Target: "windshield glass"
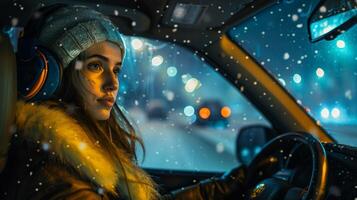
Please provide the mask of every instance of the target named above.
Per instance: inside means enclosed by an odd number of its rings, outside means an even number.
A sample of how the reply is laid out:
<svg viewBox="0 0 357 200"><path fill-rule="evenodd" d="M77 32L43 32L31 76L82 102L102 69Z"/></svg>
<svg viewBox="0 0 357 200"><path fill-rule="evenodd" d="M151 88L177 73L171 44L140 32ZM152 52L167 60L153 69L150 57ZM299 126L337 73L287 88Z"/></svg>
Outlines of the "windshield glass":
<svg viewBox="0 0 357 200"><path fill-rule="evenodd" d="M277 78L280 82L297 100L301 104L306 108L307 112L315 118L338 142L355 146L357 142L355 130L357 130L357 106L356 102L357 94L357 27L355 26L330 41L324 40L314 43L310 42L309 38L307 21L309 16L318 2L317 0L303 0L299 1L289 0L284 0L277 4L254 16L237 26L231 29L228 33L231 39L241 46L272 74Z"/></svg>
<svg viewBox="0 0 357 200"><path fill-rule="evenodd" d="M125 108L135 125L137 130L144 142L146 149L145 159L141 166L147 168L204 171L227 171L238 165L236 157L236 144L238 132L244 127L261 124L270 127L270 123L244 98L241 93L201 57L191 50L172 43L144 38L125 36L126 52L120 77L120 92L117 103ZM143 155L138 147L139 161ZM261 149L255 149L256 153ZM246 152L246 156L251 155Z"/></svg>

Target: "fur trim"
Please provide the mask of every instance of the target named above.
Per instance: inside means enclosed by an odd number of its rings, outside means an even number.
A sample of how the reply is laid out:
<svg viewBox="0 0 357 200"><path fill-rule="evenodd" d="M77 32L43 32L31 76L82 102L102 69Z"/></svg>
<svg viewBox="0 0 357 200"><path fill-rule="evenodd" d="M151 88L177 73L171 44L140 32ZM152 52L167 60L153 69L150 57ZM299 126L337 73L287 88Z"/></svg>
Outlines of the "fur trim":
<svg viewBox="0 0 357 200"><path fill-rule="evenodd" d="M49 108L45 105L28 104L21 101L17 102L16 124L22 135L19 136L27 140L48 145L48 151L54 152L63 163L68 164L75 168L83 176L91 180L99 186L112 193L117 195L116 186L121 194L132 199L153 199L157 194L153 186L152 181L142 170L135 166L126 154L122 151L118 149L118 154L122 162L118 163L100 149L80 125L71 117L63 111L58 109Z"/></svg>

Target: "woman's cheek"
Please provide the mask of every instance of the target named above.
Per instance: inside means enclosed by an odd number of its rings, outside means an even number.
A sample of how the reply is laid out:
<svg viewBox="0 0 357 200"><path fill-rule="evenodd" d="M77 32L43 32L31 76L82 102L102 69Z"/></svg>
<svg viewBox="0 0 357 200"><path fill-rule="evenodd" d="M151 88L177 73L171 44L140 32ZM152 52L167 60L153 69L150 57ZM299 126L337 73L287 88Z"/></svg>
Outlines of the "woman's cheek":
<svg viewBox="0 0 357 200"><path fill-rule="evenodd" d="M90 76L84 74L83 76L84 80L84 85L89 92L96 96L99 95L100 89L100 82L97 78Z"/></svg>
<svg viewBox="0 0 357 200"><path fill-rule="evenodd" d="M92 89L93 90L97 89L97 87L95 87L99 84L96 84L96 81L89 78L86 79L88 83L88 88Z"/></svg>

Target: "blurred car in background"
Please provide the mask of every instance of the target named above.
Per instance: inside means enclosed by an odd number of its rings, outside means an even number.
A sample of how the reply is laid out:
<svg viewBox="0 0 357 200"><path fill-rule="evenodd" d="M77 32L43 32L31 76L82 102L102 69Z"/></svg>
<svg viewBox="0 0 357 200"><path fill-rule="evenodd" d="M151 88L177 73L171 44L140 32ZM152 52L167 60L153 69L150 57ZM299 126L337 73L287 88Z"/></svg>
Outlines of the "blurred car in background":
<svg viewBox="0 0 357 200"><path fill-rule="evenodd" d="M166 102L158 99L150 101L147 105L146 111L148 119L153 120L166 120L167 118L168 113L167 112L168 107Z"/></svg>
<svg viewBox="0 0 357 200"><path fill-rule="evenodd" d="M207 99L209 100L205 100L199 104L196 110L197 110L198 114L198 118L196 121L196 125L201 126L210 126L212 127L224 129L229 123L229 118L231 114L231 110L228 106L224 106L219 100Z"/></svg>

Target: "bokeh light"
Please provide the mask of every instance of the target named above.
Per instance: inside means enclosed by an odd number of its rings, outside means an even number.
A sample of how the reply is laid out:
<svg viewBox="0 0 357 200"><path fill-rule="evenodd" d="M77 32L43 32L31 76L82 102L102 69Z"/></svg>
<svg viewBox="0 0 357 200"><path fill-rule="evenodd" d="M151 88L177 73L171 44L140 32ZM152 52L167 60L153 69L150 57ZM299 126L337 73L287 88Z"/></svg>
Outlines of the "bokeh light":
<svg viewBox="0 0 357 200"><path fill-rule="evenodd" d="M294 82L298 84L301 83L302 80L301 75L297 74L294 74L293 78Z"/></svg>
<svg viewBox="0 0 357 200"><path fill-rule="evenodd" d="M210 109L206 107L202 107L199 111L199 116L203 119L208 119L211 113Z"/></svg>
<svg viewBox="0 0 357 200"><path fill-rule="evenodd" d="M340 110L337 108L333 108L331 112L332 117L335 118L335 119L340 117Z"/></svg>
<svg viewBox="0 0 357 200"><path fill-rule="evenodd" d="M224 106L223 108L222 106L221 112L221 116L225 118L228 118L231 114L231 110L228 106Z"/></svg>
<svg viewBox="0 0 357 200"><path fill-rule="evenodd" d="M167 72L168 76L172 77L176 76L177 72L177 68L172 66L167 68Z"/></svg>
<svg viewBox="0 0 357 200"><path fill-rule="evenodd" d="M330 113L328 109L327 108L323 108L321 111L321 113L320 113L322 117L326 119L329 118Z"/></svg>
<svg viewBox="0 0 357 200"><path fill-rule="evenodd" d="M261 151L261 147L260 146L256 146L254 149L254 154L256 155Z"/></svg>
<svg viewBox="0 0 357 200"><path fill-rule="evenodd" d="M187 117L186 119L189 124L192 124L196 122L197 118L195 114L192 115Z"/></svg>
<svg viewBox="0 0 357 200"><path fill-rule="evenodd" d="M192 116L194 113L194 108L191 106L186 106L184 109L184 114L187 116Z"/></svg>
<svg viewBox="0 0 357 200"><path fill-rule="evenodd" d="M156 55L158 56L154 56L151 61L152 65L152 66L156 66L156 67L161 65L163 62L163 57L160 55Z"/></svg>
<svg viewBox="0 0 357 200"><path fill-rule="evenodd" d="M200 86L200 82L195 78L192 78L188 80L185 85L185 90L190 93L191 93L195 90Z"/></svg>
<svg viewBox="0 0 357 200"><path fill-rule="evenodd" d="M248 148L243 148L241 151L241 156L244 157L248 157L249 156L249 152Z"/></svg>
<svg viewBox="0 0 357 200"><path fill-rule="evenodd" d="M343 40L339 40L336 42L336 46L339 48L345 48L345 42Z"/></svg>
<svg viewBox="0 0 357 200"><path fill-rule="evenodd" d="M132 46L134 50L142 50L144 45L143 44L142 40L136 38L132 40L131 43Z"/></svg>
<svg viewBox="0 0 357 200"><path fill-rule="evenodd" d="M320 78L324 76L324 70L321 68L317 68L316 73L316 75Z"/></svg>

